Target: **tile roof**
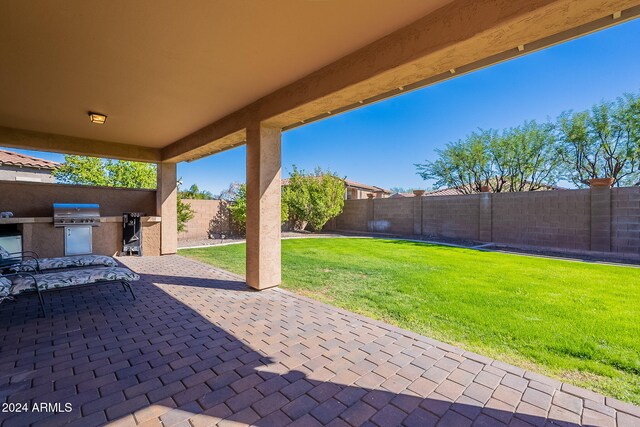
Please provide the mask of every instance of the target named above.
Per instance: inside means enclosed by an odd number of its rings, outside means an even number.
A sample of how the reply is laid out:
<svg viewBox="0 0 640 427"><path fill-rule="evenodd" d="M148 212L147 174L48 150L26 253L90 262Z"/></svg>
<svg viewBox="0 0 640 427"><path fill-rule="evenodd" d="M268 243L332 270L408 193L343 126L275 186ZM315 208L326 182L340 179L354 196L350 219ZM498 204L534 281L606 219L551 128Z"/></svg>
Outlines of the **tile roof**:
<svg viewBox="0 0 640 427"><path fill-rule="evenodd" d="M26 155L14 152L4 150L0 150L0 165L11 166L24 167L54 170L59 164L59 163Z"/></svg>
<svg viewBox="0 0 640 427"><path fill-rule="evenodd" d="M415 194L411 192L401 192L397 193L393 193L390 197L391 198L408 198L415 197Z"/></svg>
<svg viewBox="0 0 640 427"><path fill-rule="evenodd" d="M426 192L423 196L449 196L465 194L462 191L456 188L444 188L443 189L435 190L430 192Z"/></svg>
<svg viewBox="0 0 640 427"><path fill-rule="evenodd" d="M345 185L348 187L354 187L366 190L373 192L381 191L390 194L391 191L380 187L367 185L368 184L363 184L352 180L344 179ZM289 179L284 177L281 181L281 186L287 186L289 183Z"/></svg>
<svg viewBox="0 0 640 427"><path fill-rule="evenodd" d="M375 192L380 191L391 194L391 191L380 187L374 186L372 186L354 181L346 179L345 180L344 179L345 183L347 186L355 187Z"/></svg>

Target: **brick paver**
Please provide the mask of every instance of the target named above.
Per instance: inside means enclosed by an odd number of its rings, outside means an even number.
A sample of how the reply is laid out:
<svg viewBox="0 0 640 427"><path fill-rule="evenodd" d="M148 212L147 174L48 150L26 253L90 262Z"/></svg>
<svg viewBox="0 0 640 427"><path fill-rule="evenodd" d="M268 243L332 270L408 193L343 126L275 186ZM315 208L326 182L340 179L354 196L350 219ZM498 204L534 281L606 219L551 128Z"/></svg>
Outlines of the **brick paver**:
<svg viewBox="0 0 640 427"><path fill-rule="evenodd" d="M238 276L177 256L119 259L143 277L135 286L138 298L135 302L115 284L45 294L50 316L38 319L35 295L0 304L0 403L28 404L29 412L0 412L1 427L35 425L133 425L275 425L315 425L496 426L567 425L640 426L640 408L421 336L277 289L260 292L251 291ZM31 410L34 403L65 403L72 405L70 412L46 413Z"/></svg>

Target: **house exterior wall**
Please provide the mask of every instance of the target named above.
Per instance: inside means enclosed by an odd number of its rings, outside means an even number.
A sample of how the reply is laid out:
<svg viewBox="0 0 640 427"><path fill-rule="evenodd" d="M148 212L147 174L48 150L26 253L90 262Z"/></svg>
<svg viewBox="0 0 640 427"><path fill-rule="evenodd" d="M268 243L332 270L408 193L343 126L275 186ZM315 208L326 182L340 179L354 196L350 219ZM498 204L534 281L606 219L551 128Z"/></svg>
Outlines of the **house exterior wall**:
<svg viewBox="0 0 640 427"><path fill-rule="evenodd" d="M640 187L610 189L606 188L536 192L508 193L485 193L469 195L359 200L346 200L344 212L328 224L327 229L332 230L367 232L381 232L403 235L421 235L428 238L456 238L510 245L586 252L613 253L640 260Z"/></svg>
<svg viewBox="0 0 640 427"><path fill-rule="evenodd" d="M24 167L0 166L0 181L24 181L48 183L55 183L55 177L51 174L51 170L32 168Z"/></svg>

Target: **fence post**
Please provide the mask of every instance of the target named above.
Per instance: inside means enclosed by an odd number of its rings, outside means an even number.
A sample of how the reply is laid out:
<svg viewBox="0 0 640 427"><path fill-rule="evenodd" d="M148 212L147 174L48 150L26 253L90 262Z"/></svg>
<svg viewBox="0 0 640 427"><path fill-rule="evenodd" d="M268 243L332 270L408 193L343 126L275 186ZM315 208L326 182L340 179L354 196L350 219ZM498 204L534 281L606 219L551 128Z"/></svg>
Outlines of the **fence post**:
<svg viewBox="0 0 640 427"><path fill-rule="evenodd" d="M367 226L367 230L370 232L375 232L375 214L374 205L375 201L373 193L367 193L367 199L368 197L367 206L367 219L368 217Z"/></svg>
<svg viewBox="0 0 640 427"><path fill-rule="evenodd" d="M479 229L478 240L485 242L492 242L492 194L488 190L483 187L479 201Z"/></svg>
<svg viewBox="0 0 640 427"><path fill-rule="evenodd" d="M423 210L422 212L423 196L426 190L413 190L414 197L413 214L413 234L422 237L423 235Z"/></svg>
<svg viewBox="0 0 640 427"><path fill-rule="evenodd" d="M611 186L613 183L613 179L591 179L590 184L591 226L591 251L607 252L611 252Z"/></svg>

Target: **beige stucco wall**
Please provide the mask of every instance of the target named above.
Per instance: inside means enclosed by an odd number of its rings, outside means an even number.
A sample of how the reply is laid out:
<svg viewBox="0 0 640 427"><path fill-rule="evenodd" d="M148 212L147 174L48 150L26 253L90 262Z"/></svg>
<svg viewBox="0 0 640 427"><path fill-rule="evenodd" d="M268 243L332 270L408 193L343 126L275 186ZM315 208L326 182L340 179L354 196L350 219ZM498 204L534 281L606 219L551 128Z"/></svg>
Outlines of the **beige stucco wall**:
<svg viewBox="0 0 640 427"><path fill-rule="evenodd" d="M41 257L57 257L64 256L64 228L54 227L52 222L29 223L18 224L17 228L22 232L23 242L23 251L34 251ZM113 256L120 255L122 247L122 219L111 217L108 222L103 222L97 227L92 227L92 236L93 254ZM143 254L150 256L160 255L160 223L143 217Z"/></svg>
<svg viewBox="0 0 640 427"><path fill-rule="evenodd" d="M57 202L66 203L98 203L103 220L99 226L93 228L93 254L118 255L122 247L122 213L127 212L143 212L153 218L143 217L143 255L160 255L160 220L154 217L156 210L156 195L154 190L139 190L23 182L12 182L0 181L0 211L12 211L15 217L10 221L0 220L3 229L15 228L23 234L23 250L34 250L42 257L64 256L64 239L63 228L55 228L52 221L53 203ZM29 220L22 221L21 218L37 218L36 222ZM14 225L6 223L12 221L18 223Z"/></svg>
<svg viewBox="0 0 640 427"><path fill-rule="evenodd" d="M118 216L126 212L141 212L151 216L156 214L156 199L155 190L120 189L116 188L22 182L16 182L0 181L0 211L12 211L15 217L52 217L52 203L99 203L101 216Z"/></svg>

